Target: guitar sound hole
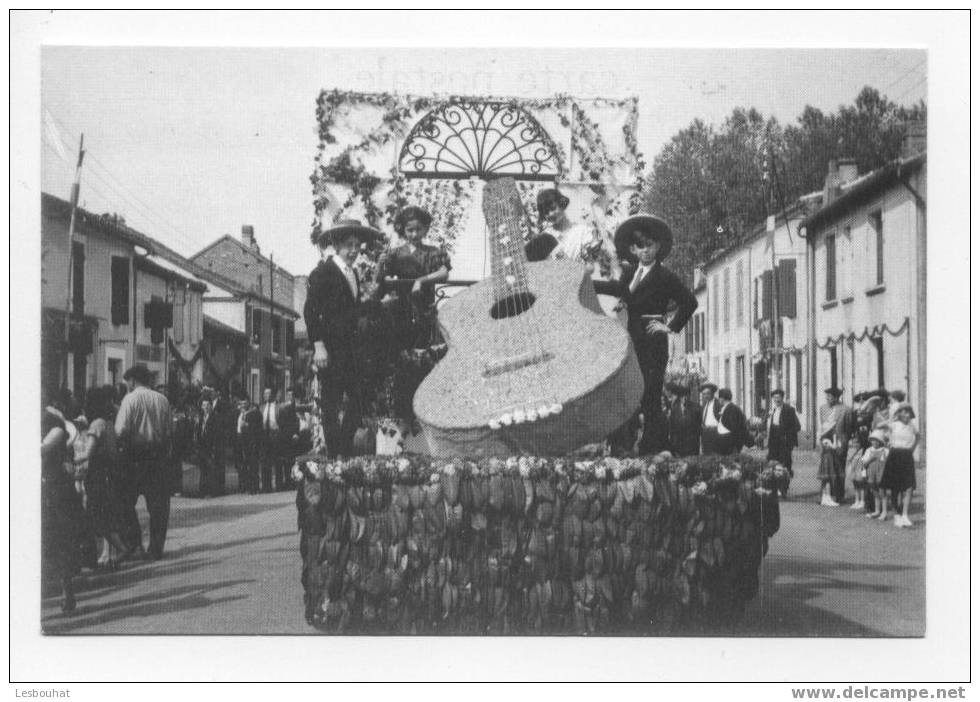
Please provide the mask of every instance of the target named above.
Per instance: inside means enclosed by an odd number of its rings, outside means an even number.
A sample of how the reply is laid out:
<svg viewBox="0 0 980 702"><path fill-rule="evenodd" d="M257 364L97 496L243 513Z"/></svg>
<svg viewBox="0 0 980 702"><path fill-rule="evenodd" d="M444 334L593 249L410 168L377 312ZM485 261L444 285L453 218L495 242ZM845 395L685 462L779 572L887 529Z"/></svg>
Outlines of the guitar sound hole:
<svg viewBox="0 0 980 702"><path fill-rule="evenodd" d="M492 319L497 320L517 316L528 310L535 302L536 298L531 292L524 291L509 295L497 301L492 307L490 313Z"/></svg>

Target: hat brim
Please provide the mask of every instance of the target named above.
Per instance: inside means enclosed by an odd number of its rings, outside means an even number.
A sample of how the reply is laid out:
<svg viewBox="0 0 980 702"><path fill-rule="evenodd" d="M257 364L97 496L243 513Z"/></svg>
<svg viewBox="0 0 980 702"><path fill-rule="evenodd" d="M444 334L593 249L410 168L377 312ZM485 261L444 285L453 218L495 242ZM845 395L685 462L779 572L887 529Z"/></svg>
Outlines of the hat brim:
<svg viewBox="0 0 980 702"><path fill-rule="evenodd" d="M657 260L663 260L671 251L673 244L673 235L670 226L662 219L656 216L648 214L638 214L628 218L617 227L614 236L614 243L617 251L621 257L626 257L633 243L632 238L633 233L636 229L640 229L654 236L659 240L661 245L657 255Z"/></svg>
<svg viewBox="0 0 980 702"><path fill-rule="evenodd" d="M326 243L333 244L343 239L353 236L357 237L360 243L366 243L370 244L377 243L384 240L384 235L380 232L372 228L361 225L342 225L324 231L320 238L321 245Z"/></svg>
<svg viewBox="0 0 980 702"><path fill-rule="evenodd" d="M838 398L843 395L843 390L839 388L827 388L824 392L825 394L829 394L833 395Z"/></svg>
<svg viewBox="0 0 980 702"><path fill-rule="evenodd" d="M718 391L718 386L712 383L704 383L699 387L699 391L709 390L714 393Z"/></svg>

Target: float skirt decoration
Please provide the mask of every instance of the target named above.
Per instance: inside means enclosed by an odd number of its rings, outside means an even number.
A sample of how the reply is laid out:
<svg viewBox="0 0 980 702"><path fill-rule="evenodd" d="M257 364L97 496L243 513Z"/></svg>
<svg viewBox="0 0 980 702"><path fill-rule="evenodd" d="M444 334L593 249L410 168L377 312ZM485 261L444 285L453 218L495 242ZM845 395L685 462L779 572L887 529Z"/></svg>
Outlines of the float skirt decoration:
<svg viewBox="0 0 980 702"><path fill-rule="evenodd" d="M357 458L340 462L310 455L299 459L293 471L300 483L297 494L307 621L325 632L395 634L619 634L670 633L735 622L758 591L761 561L779 525L779 505L774 491L781 467L768 468L749 456L583 460L527 457L473 461L412 456Z"/></svg>

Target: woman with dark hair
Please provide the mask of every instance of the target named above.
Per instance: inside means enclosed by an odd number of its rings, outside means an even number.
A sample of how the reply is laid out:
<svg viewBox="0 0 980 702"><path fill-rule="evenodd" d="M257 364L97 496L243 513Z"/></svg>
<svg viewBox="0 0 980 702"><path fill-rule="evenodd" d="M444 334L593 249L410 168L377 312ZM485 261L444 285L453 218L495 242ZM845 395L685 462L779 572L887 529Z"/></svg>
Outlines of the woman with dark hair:
<svg viewBox="0 0 980 702"><path fill-rule="evenodd" d="M75 459L88 459L88 469L85 481L85 488L87 497L86 512L94 535L100 542L98 565L112 569L116 567L120 558L129 551L120 536L122 516L120 481L120 465L118 459L116 436L113 423L115 414L115 390L111 385L88 390L85 413L89 423L81 455Z"/></svg>
<svg viewBox="0 0 980 702"><path fill-rule="evenodd" d="M394 220L394 227L402 242L384 254L379 261L377 272L378 297L393 291L398 301L398 314L401 330L409 338L403 339L406 348L427 348L432 342L435 318L434 301L434 284L448 279L451 264L448 253L444 249L423 243L432 222L432 216L420 207L410 206L399 211Z"/></svg>
<svg viewBox="0 0 980 702"><path fill-rule="evenodd" d="M436 322L435 295L434 284L448 280L451 264L448 252L444 249L424 243L432 221L431 215L419 206L408 206L399 211L393 222L401 242L384 254L379 261L376 277L378 285L376 296L381 297L389 293L394 293L394 307L393 311L398 350L414 356L416 351L425 352L442 340ZM395 374L394 411L397 416L410 424L415 423L411 399L429 369L428 364L420 363L406 364Z"/></svg>
<svg viewBox="0 0 980 702"><path fill-rule="evenodd" d="M42 582L57 578L60 584L62 593L61 609L65 614L74 611L76 606L73 581L73 577L77 570L76 555L76 530L80 522L80 502L71 477L66 470L65 463L70 459L68 447L68 433L60 410L48 405L41 412L41 437L42 561Z"/></svg>

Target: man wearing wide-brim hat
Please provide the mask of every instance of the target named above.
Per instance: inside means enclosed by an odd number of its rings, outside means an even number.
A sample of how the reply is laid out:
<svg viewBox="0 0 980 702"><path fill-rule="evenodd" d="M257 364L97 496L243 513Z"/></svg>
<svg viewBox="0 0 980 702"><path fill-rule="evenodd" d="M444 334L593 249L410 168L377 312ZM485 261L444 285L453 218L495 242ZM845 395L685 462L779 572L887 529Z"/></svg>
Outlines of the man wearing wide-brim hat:
<svg viewBox="0 0 980 702"><path fill-rule="evenodd" d="M614 240L617 251L624 264L621 279L614 281L594 281L596 293L618 296L628 312L628 328L644 378L644 393L640 409L644 416L643 436L639 448L641 454L656 453L669 448L668 428L661 404L664 376L668 359L668 333L680 333L697 307L697 300L680 278L661 264L672 248L673 238L669 225L661 218L651 214L637 214L626 219L616 230ZM672 318L667 321L667 309L672 302L678 306Z"/></svg>
<svg viewBox="0 0 980 702"><path fill-rule="evenodd" d="M373 245L385 239L382 233L355 220L341 220L320 235L317 242L323 251L327 246L333 246L333 253L325 257L310 274L304 315L309 337L314 346L314 362L322 387L320 400L324 432L330 456L351 455L353 437L360 423L362 408L361 375L358 363L357 325L361 294L360 282L353 265L362 245ZM339 417L342 400L346 394L348 402L341 427Z"/></svg>

